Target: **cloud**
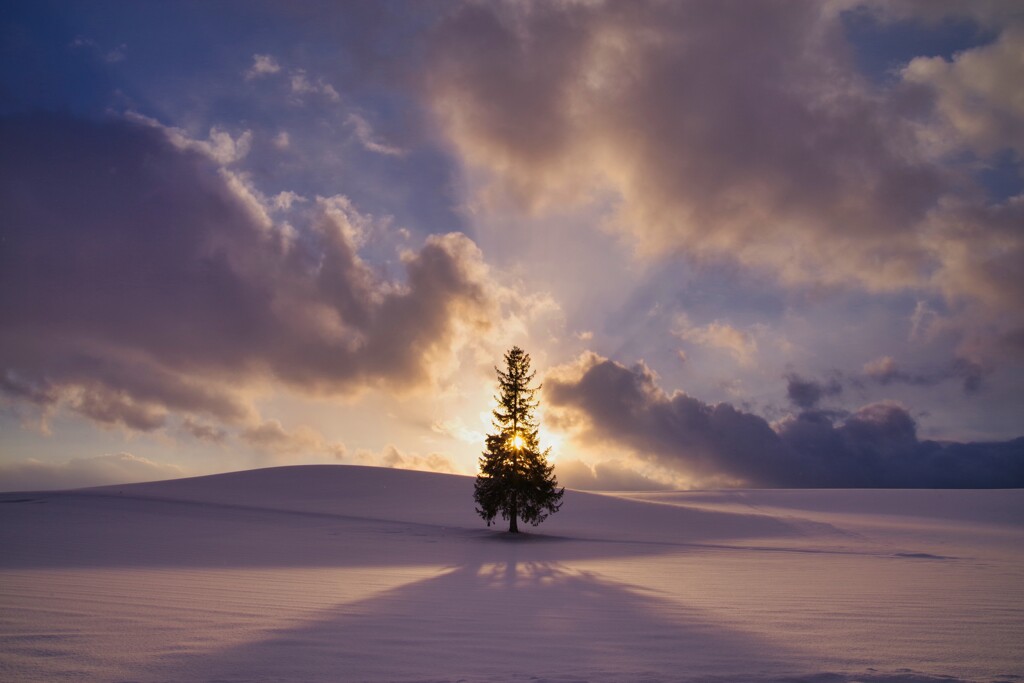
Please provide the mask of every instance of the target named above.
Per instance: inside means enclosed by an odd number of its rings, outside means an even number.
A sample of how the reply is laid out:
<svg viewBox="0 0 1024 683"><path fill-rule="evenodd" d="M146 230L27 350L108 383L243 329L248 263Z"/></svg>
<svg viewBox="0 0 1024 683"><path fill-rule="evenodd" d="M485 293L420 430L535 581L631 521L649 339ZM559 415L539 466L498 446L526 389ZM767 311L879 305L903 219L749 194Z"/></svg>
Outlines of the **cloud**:
<svg viewBox="0 0 1024 683"><path fill-rule="evenodd" d="M651 479L619 461L607 461L598 463L592 466L580 460L569 460L556 462L556 475L560 485L579 490L604 491L622 491L665 490L673 488L672 484Z"/></svg>
<svg viewBox="0 0 1024 683"><path fill-rule="evenodd" d="M244 419L251 411L241 398L197 379L184 377L149 363L138 363L125 359L109 359L79 354L69 357L53 358L53 366L35 371L14 364L4 367L0 375L0 393L13 401L30 404L44 410L44 415L61 406L105 426L118 426L137 431L151 431L164 427L169 410L201 413L228 422ZM44 362L40 356L32 362Z"/></svg>
<svg viewBox="0 0 1024 683"><path fill-rule="evenodd" d="M346 122L353 128L356 138L364 148L370 151L389 156L403 156L406 152L399 148L380 142L376 136L372 127L368 121L360 114L354 112L349 114Z"/></svg>
<svg viewBox="0 0 1024 683"><path fill-rule="evenodd" d="M863 368L863 373L867 376L880 382L886 384L894 380L901 380L908 381L913 378L897 369L896 363L892 357L886 356L867 362Z"/></svg>
<svg viewBox="0 0 1024 683"><path fill-rule="evenodd" d="M341 102L341 97L334 86L321 77L311 78L306 70L301 68L293 68L286 71L288 88L293 97L293 103L302 103L307 96L319 96L331 102ZM245 80L249 81L286 72L276 58L268 54L253 54L253 65L245 73Z"/></svg>
<svg viewBox="0 0 1024 683"><path fill-rule="evenodd" d="M281 71L281 67L277 60L271 55L267 54L253 54L253 64L245 73L246 80L250 80L268 75L275 74Z"/></svg>
<svg viewBox="0 0 1024 683"><path fill-rule="evenodd" d="M0 490L9 491L51 490L168 479L183 477L185 473L178 466L156 463L128 452L87 458L74 458L61 463L52 463L31 459L9 463L0 463Z"/></svg>
<svg viewBox="0 0 1024 683"><path fill-rule="evenodd" d="M301 426L291 431L286 430L278 420L270 420L248 427L241 431L240 438L250 445L270 453L281 455L301 455L319 454L331 456L334 460L342 460L345 456L346 450L343 444L327 441L320 433L308 427Z"/></svg>
<svg viewBox="0 0 1024 683"><path fill-rule="evenodd" d="M911 370L907 369L890 356L882 356L865 363L860 372L848 375L835 371L826 379L821 380L806 378L793 371L784 376L787 381L787 395L791 403L798 408L808 410L816 408L822 399L841 395L845 388L863 389L868 381L882 386L901 384L920 387L931 387L950 380L960 380L965 393L974 393L981 389L984 378L991 370L980 363L963 357L955 357L946 364L922 369Z"/></svg>
<svg viewBox="0 0 1024 683"><path fill-rule="evenodd" d="M181 420L180 428L193 437L199 440L219 444L223 443L227 440L228 434L226 430L211 424L205 423L195 419L190 416L187 416Z"/></svg>
<svg viewBox="0 0 1024 683"><path fill-rule="evenodd" d="M70 44L71 49L84 49L90 51L100 60L108 64L114 64L123 61L126 57L127 45L123 43L114 48L107 50L103 49L96 41L82 36L77 36Z"/></svg>
<svg viewBox="0 0 1024 683"><path fill-rule="evenodd" d="M293 191L282 191L272 197L270 201L272 208L278 211L286 211L291 209L294 204L308 201L309 200Z"/></svg>
<svg viewBox="0 0 1024 683"><path fill-rule="evenodd" d="M216 127L210 129L208 139L204 141L191 138L186 131L180 128L164 125L152 118L130 111L126 116L127 119L152 127L163 132L172 145L181 150L191 150L203 154L218 164L227 165L240 161L246 157L251 149L252 137L252 132L248 130L244 131L236 138L232 137L229 133Z"/></svg>
<svg viewBox="0 0 1024 683"><path fill-rule="evenodd" d="M865 377L883 385L899 383L920 386L932 386L950 379L962 379L964 390L968 392L978 391L986 371L982 364L963 358L956 358L946 367L924 371L911 372L904 369L890 356L883 356L866 363L862 371Z"/></svg>
<svg viewBox="0 0 1024 683"><path fill-rule="evenodd" d="M753 363L757 353L757 342L753 336L721 321L717 320L703 326L693 326L685 316L679 316L673 333L685 340L707 347L726 351L737 361L745 365Z"/></svg>
<svg viewBox="0 0 1024 683"><path fill-rule="evenodd" d="M940 293L953 303L980 302L989 307L987 321L1009 319L1008 327L1020 327L1024 283L1024 236L1008 227L1024 221L1024 201L990 205L963 164L937 153L927 131L935 131L935 116L962 122L941 129L961 140L1016 140L1024 122L1013 84L1019 82L1019 20L1006 29L995 44L960 54L952 63L925 61L909 66L903 82L891 87L874 84L859 73L836 6L796 3L631 2L627 3L471 3L449 13L435 30L424 71L424 95L479 193L470 200L480 204L504 202L533 213L605 206L608 227L629 236L638 250L652 258L680 254L691 260L731 259L756 271L772 273L782 284L851 286L870 292L907 291ZM911 96L927 86L939 97ZM974 107L981 123L959 112Z"/></svg>
<svg viewBox="0 0 1024 683"><path fill-rule="evenodd" d="M166 410L157 405L135 399L124 391L113 390L102 385L76 387L77 391L72 391L73 397L69 402L72 409L100 424L113 425L121 425L135 431L152 431L163 426L166 419Z"/></svg>
<svg viewBox="0 0 1024 683"><path fill-rule="evenodd" d="M424 455L413 453L403 452L393 445L388 445L380 454L369 451L358 451L354 459L356 463L375 466L382 466L392 468L455 474L460 474L449 456L438 453L431 453Z"/></svg>
<svg viewBox="0 0 1024 683"><path fill-rule="evenodd" d="M787 456L770 426L762 418L738 411L726 402L713 407L680 392L670 396L657 387L655 374L641 362L629 368L593 354L585 354L571 367L554 369L545 379L545 398L552 409L568 409L572 422L582 423L584 434L593 439L630 447L638 456L697 480L727 475L736 481L748 481L766 485L779 485L775 478L786 476L772 460ZM557 423L565 419L565 415L555 417Z"/></svg>
<svg viewBox="0 0 1024 683"><path fill-rule="evenodd" d="M359 240L373 222L341 198L322 199L302 211L296 228L274 225L270 203L239 175L225 172L206 151L172 142L162 129L130 121L91 122L56 114L0 119L0 205L5 215L0 263L0 387L9 400L41 407L63 406L101 423L145 430L160 428L169 413L242 425L253 419L252 390L269 380L306 394L352 394L372 385L405 391L429 385L452 356L482 337L501 309L495 301L498 291L476 245L462 234L431 235L419 249L401 252L401 279L385 279L358 256Z"/></svg>
<svg viewBox="0 0 1024 683"><path fill-rule="evenodd" d="M321 95L330 101L335 102L339 102L341 98L339 94L332 85L321 78L311 81L307 75L306 71L302 69L295 69L290 72L289 81L292 93L300 98L307 95Z"/></svg>
<svg viewBox="0 0 1024 683"><path fill-rule="evenodd" d="M1024 79L1024 25L1018 22L1008 24L997 40L990 44L959 52L949 61L941 57L916 57L900 71L905 82L925 87L935 98L936 114L944 129L927 131L929 142L939 147L940 152L949 152L951 147L966 146L988 156L1008 147L1024 155L1024 102L1019 95L1019 85Z"/></svg>
<svg viewBox="0 0 1024 683"><path fill-rule="evenodd" d="M911 342L918 342L922 341L927 342L932 340L942 327L942 318L939 313L930 307L926 301L919 300L916 304L913 312L910 317L911 327L909 338Z"/></svg>
<svg viewBox="0 0 1024 683"><path fill-rule="evenodd" d="M834 377L825 383L803 378L795 373L786 374L787 384L787 396L795 406L805 409L815 408L822 398L834 396L842 393L843 388L841 383Z"/></svg>
<svg viewBox="0 0 1024 683"><path fill-rule="evenodd" d="M483 444L487 438L481 431L470 429L461 418L457 418L435 421L431 426L431 431L465 443L476 444Z"/></svg>
<svg viewBox="0 0 1024 683"><path fill-rule="evenodd" d="M773 426L762 418L723 402L713 406L680 392L669 395L657 386L655 375L641 362L630 368L588 352L571 365L554 369L545 380L545 396L560 426L572 428L584 440L627 447L639 458L695 481L748 486L790 487L1015 487L1024 485L1024 438L1002 443L943 443L918 440L915 421L903 407L890 403L873 403L849 415L810 409Z"/></svg>

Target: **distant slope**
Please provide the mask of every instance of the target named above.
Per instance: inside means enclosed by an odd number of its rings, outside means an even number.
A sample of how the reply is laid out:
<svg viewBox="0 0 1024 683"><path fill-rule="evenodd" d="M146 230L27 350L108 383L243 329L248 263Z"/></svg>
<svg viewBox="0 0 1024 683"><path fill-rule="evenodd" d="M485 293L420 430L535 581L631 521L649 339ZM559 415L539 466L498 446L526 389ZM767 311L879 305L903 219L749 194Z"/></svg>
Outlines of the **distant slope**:
<svg viewBox="0 0 1024 683"><path fill-rule="evenodd" d="M302 465L267 468L164 481L99 487L81 490L80 493L224 505L271 510L335 515L349 517L453 526L471 523L474 516L472 501L473 480L469 477L398 469L342 465Z"/></svg>

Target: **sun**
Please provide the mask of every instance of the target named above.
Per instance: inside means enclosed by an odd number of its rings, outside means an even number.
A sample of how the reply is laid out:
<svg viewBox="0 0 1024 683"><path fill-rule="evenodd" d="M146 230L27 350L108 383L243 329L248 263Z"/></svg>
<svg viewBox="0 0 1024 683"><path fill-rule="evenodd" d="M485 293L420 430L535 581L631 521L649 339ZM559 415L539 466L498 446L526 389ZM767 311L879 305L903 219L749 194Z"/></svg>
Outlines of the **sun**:
<svg viewBox="0 0 1024 683"><path fill-rule="evenodd" d="M512 438L512 444L514 448L518 450L524 448L525 442L521 435L517 434Z"/></svg>

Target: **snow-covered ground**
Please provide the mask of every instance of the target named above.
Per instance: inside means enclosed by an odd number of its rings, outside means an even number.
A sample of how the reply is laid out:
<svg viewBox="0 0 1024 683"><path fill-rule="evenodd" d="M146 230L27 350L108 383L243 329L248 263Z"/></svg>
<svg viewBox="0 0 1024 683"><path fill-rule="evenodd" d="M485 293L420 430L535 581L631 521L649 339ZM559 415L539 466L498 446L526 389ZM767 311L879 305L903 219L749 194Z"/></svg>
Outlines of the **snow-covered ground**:
<svg viewBox="0 0 1024 683"><path fill-rule="evenodd" d="M567 491L563 511L517 538L484 526L473 511L471 478L360 467L302 466L78 491L0 494L0 681L203 681L518 680L587 681L683 680L841 682L845 681L1024 680L1024 491L732 491L603 495Z"/></svg>

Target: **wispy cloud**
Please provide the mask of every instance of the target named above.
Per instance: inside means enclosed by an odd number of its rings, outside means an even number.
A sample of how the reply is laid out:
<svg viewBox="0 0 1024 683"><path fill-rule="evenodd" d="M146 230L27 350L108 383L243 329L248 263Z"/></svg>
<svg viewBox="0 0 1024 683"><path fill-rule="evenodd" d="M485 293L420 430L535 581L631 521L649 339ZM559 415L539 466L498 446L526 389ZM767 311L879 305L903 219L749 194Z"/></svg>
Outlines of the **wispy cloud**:
<svg viewBox="0 0 1024 683"><path fill-rule="evenodd" d="M970 392L978 390L987 371L981 364L964 358L955 358L946 366L924 370L907 370L899 364L890 356L882 356L866 363L862 370L864 377L884 385L895 384L906 384L920 386L932 386L951 379L958 379L962 381L964 390Z"/></svg>
<svg viewBox="0 0 1024 683"><path fill-rule="evenodd" d="M381 154L392 156L401 156L405 154L405 150L380 142L377 138L370 124L362 115L353 112L348 115L348 123L353 128L356 138L367 150Z"/></svg>
<svg viewBox="0 0 1024 683"><path fill-rule="evenodd" d="M86 50L94 54L98 59L107 64L115 64L124 60L127 55L127 44L123 43L113 48L107 49L100 46L95 40L79 35L71 42L70 47L76 50Z"/></svg>
<svg viewBox="0 0 1024 683"><path fill-rule="evenodd" d="M341 98L339 94L332 85L321 78L311 80L304 69L295 69L290 72L289 77L289 81L292 93L300 98L310 95L320 95L333 102L340 102Z"/></svg>

